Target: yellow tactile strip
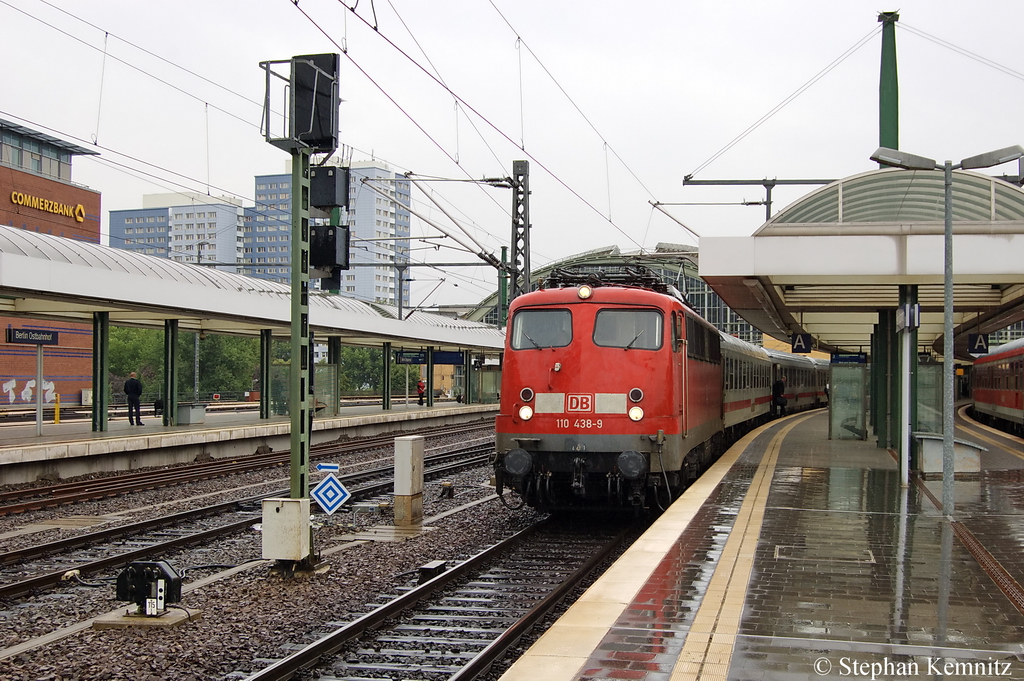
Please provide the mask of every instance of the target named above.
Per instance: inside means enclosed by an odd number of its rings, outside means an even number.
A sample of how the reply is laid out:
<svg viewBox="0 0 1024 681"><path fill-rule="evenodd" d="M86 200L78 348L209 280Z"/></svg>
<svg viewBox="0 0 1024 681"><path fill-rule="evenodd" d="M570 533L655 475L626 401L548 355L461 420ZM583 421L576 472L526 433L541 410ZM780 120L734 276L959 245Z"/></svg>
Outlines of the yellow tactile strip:
<svg viewBox="0 0 1024 681"><path fill-rule="evenodd" d="M733 465L763 431L779 424L771 423L750 432L727 452L679 498L561 618L501 677L501 681L533 681L577 678L593 652L647 582L665 554L669 552ZM741 525L738 518L735 528L745 528L745 532L752 532L755 544L759 533L764 504L762 500L755 528ZM726 632L711 629L703 649L710 651L713 642L716 656L720 655L724 639L712 641L711 634ZM790 420L772 443L780 443L786 434L806 417ZM737 624L746 589L744 581L736 614ZM704 675L712 671L709 658L700 664ZM773 470L779 447L775 446L771 465ZM766 455L755 477L755 484L765 464ZM734 530L726 545L727 550L737 534ZM764 496L771 479L770 472L765 480ZM721 563L715 570L713 581L722 570ZM724 660L723 679L728 668L728 659ZM703 600L716 599L708 593ZM721 603L724 599L724 593L716 598ZM731 658L731 642L727 649ZM736 572L731 566L727 572Z"/></svg>
<svg viewBox="0 0 1024 681"><path fill-rule="evenodd" d="M782 443L789 432L809 416L791 420L772 439L755 474L739 511L737 518L684 643L671 677L672 681L725 681L730 666L758 541L760 535L771 484Z"/></svg>

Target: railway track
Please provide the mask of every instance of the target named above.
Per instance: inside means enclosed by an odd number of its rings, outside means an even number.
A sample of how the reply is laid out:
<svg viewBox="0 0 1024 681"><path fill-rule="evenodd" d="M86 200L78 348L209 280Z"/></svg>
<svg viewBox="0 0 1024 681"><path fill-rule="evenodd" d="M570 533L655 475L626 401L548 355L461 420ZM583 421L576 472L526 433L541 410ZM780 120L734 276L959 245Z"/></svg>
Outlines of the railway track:
<svg viewBox="0 0 1024 681"><path fill-rule="evenodd" d="M76 536L57 541L0 554L0 599L20 596L55 586L71 575L83 577L136 561L163 555L182 547L209 542L249 527L261 519L261 499L290 495L286 489ZM434 479L461 470L486 464L493 448L489 442L425 457L425 478ZM384 466L338 476L349 489L355 500L375 497L390 491L393 485L394 466Z"/></svg>
<svg viewBox="0 0 1024 681"><path fill-rule="evenodd" d="M283 450L238 458L222 459L170 468L129 473L39 487L0 491L0 516L34 511L87 500L100 499L127 493L226 476L290 464L290 450ZM393 445L394 436L378 436L358 439L342 443L329 443L312 448L310 452L311 463L368 449ZM468 426L444 426L410 433L429 437L477 431L493 431L492 424L474 424Z"/></svg>
<svg viewBox="0 0 1024 681"><path fill-rule="evenodd" d="M582 530L547 518L351 622L322 635L317 641L249 676L247 681L284 681L301 672L304 679L320 678L335 681L406 678L469 681L484 673L574 589L590 577L628 537L636 526Z"/></svg>

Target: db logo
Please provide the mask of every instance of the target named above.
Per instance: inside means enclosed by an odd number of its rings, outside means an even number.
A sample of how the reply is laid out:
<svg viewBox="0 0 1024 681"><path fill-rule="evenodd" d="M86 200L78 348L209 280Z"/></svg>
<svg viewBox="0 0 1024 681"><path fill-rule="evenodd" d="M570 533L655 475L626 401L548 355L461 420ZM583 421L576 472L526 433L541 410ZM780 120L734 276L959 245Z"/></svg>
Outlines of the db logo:
<svg viewBox="0 0 1024 681"><path fill-rule="evenodd" d="M567 411L574 412L591 412L593 409L593 395L587 394L579 394L575 395L571 394L567 396Z"/></svg>

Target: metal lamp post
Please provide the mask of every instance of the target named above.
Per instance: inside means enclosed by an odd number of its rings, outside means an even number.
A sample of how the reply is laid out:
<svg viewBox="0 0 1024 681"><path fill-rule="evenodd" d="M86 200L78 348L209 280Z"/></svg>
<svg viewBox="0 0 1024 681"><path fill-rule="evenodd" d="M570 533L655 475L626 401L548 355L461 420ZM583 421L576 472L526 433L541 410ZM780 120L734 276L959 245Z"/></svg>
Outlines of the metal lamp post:
<svg viewBox="0 0 1024 681"><path fill-rule="evenodd" d="M881 164L909 170L944 170L944 326L943 349L944 360L943 405L943 481L942 496L943 514L951 519L954 509L953 483L954 477L954 397L953 286L952 171L956 169L977 169L991 167L1024 157L1024 148L1016 145L966 158L957 165L948 160L941 166L932 159L880 146L870 158Z"/></svg>

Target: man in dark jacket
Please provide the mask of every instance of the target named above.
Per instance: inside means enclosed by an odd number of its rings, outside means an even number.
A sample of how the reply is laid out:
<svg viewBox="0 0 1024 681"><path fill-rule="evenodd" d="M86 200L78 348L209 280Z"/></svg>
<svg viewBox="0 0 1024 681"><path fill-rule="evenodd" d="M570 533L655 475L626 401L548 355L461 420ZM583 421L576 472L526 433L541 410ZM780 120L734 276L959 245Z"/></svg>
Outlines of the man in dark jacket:
<svg viewBox="0 0 1024 681"><path fill-rule="evenodd" d="M773 385L772 391L773 399L773 404L776 408L776 412L778 416L785 416L786 412L787 398L784 396L786 376L780 376Z"/></svg>
<svg viewBox="0 0 1024 681"><path fill-rule="evenodd" d="M130 372L130 378L124 383L124 392L127 398L128 408L128 419L130 424L142 426L141 417L141 405L142 385L137 377L136 372Z"/></svg>

